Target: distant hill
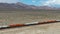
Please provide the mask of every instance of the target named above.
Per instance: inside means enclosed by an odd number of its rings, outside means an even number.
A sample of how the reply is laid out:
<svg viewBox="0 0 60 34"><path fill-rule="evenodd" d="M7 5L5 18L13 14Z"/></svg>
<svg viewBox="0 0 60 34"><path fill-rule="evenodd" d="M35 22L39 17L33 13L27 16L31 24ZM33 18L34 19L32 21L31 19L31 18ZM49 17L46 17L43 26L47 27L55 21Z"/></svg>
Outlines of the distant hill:
<svg viewBox="0 0 60 34"><path fill-rule="evenodd" d="M37 10L60 10L60 8L51 7L47 6L37 6L31 5L27 5L23 3L18 2L16 3L10 3L12 4L8 3L0 3L0 10L20 10L23 9L21 10L26 9L32 10L30 9L34 10L32 9Z"/></svg>

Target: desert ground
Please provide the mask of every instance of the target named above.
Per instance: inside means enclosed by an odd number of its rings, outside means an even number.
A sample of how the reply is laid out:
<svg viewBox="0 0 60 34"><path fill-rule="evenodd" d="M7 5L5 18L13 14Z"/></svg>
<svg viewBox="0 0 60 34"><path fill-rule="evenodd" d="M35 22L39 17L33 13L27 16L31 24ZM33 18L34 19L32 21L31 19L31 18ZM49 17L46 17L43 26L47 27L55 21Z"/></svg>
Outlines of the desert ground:
<svg viewBox="0 0 60 34"><path fill-rule="evenodd" d="M0 26L12 24L22 24L26 23L37 22L51 20L60 20L60 11L0 11ZM60 34L60 22L58 23L46 24L42 25L38 25L25 27L14 28L8 29L0 30L0 34Z"/></svg>

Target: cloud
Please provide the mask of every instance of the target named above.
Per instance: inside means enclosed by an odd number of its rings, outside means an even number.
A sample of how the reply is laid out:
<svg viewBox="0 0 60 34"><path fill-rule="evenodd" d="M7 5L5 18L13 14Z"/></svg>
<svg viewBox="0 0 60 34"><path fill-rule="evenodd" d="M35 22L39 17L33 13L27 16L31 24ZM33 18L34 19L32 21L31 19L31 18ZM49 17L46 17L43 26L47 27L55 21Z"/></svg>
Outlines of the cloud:
<svg viewBox="0 0 60 34"><path fill-rule="evenodd" d="M60 4L60 0L50 0L46 1L43 5L51 5Z"/></svg>
<svg viewBox="0 0 60 34"><path fill-rule="evenodd" d="M43 5L49 5L54 3L56 1L54 0L48 0L50 1L46 1Z"/></svg>
<svg viewBox="0 0 60 34"><path fill-rule="evenodd" d="M60 0L25 0L27 1L23 0L0 0L0 2L5 3L11 3L22 2L26 4L34 5L39 6L51 6L54 5L52 6L56 5L60 5Z"/></svg>
<svg viewBox="0 0 60 34"><path fill-rule="evenodd" d="M0 2L5 3L14 3L20 1L18 0L13 0L15 1L11 0L0 0Z"/></svg>
<svg viewBox="0 0 60 34"><path fill-rule="evenodd" d="M32 2L34 3L37 2L33 0Z"/></svg>
<svg viewBox="0 0 60 34"><path fill-rule="evenodd" d="M55 0L55 4L60 4L60 0Z"/></svg>

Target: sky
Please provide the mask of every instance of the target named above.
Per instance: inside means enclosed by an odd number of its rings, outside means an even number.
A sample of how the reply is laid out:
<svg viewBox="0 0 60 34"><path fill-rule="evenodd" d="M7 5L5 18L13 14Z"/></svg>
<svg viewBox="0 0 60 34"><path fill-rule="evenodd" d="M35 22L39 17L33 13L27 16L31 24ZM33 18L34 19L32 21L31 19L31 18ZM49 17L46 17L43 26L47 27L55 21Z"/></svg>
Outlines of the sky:
<svg viewBox="0 0 60 34"><path fill-rule="evenodd" d="M0 0L0 2L5 3L14 3L21 2L25 4L31 5L42 6L60 6L60 0Z"/></svg>

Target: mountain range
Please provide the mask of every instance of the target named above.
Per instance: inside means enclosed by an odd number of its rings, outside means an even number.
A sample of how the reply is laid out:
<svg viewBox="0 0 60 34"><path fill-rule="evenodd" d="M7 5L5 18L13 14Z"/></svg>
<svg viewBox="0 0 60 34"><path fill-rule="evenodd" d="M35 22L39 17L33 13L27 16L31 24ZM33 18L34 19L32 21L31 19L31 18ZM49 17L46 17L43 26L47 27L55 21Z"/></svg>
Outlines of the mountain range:
<svg viewBox="0 0 60 34"><path fill-rule="evenodd" d="M21 10L26 9L38 10L60 10L60 8L53 7L45 6L39 6L29 5L19 2L15 3L0 3L0 10L18 10L23 9Z"/></svg>

